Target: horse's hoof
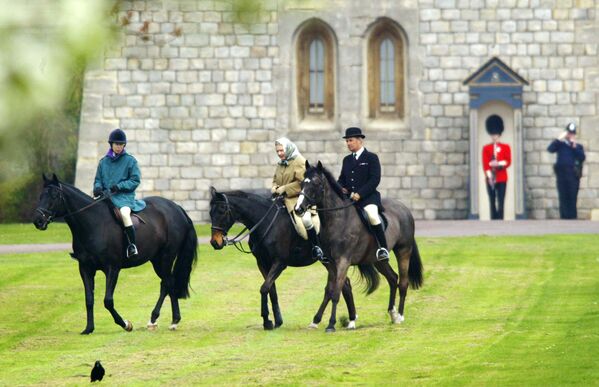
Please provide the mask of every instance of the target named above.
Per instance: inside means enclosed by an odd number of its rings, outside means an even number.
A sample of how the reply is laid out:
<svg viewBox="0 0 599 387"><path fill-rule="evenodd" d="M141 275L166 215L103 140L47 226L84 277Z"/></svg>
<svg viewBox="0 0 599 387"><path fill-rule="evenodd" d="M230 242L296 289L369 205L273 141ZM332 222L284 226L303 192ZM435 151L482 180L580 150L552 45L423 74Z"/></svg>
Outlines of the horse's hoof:
<svg viewBox="0 0 599 387"><path fill-rule="evenodd" d="M125 320L125 325L124 329L128 332L131 332L133 330L133 326L131 322L127 320Z"/></svg>
<svg viewBox="0 0 599 387"><path fill-rule="evenodd" d="M94 330L93 328L89 329L91 328L87 328L85 329L79 334L83 335L87 335L91 334Z"/></svg>
<svg viewBox="0 0 599 387"><path fill-rule="evenodd" d="M147 323L147 329L151 331L153 331L157 329L158 325L157 323L152 323L151 321Z"/></svg>
<svg viewBox="0 0 599 387"><path fill-rule="evenodd" d="M272 321L269 320L263 324L264 330L273 330L274 328Z"/></svg>
<svg viewBox="0 0 599 387"><path fill-rule="evenodd" d="M336 332L336 329L333 327L327 327L325 331L327 333L332 333Z"/></svg>
<svg viewBox="0 0 599 387"><path fill-rule="evenodd" d="M173 323L169 326L169 330L171 331L175 331L177 328L178 324L177 323Z"/></svg>
<svg viewBox="0 0 599 387"><path fill-rule="evenodd" d="M356 321L354 320L350 320L348 324L346 329L351 330L355 330L356 328Z"/></svg>
<svg viewBox="0 0 599 387"><path fill-rule="evenodd" d="M318 328L318 324L313 322L312 322L308 325L308 329L316 329Z"/></svg>
<svg viewBox="0 0 599 387"><path fill-rule="evenodd" d="M283 325L283 321L277 321L279 322L275 322L275 324L274 328L276 329Z"/></svg>
<svg viewBox="0 0 599 387"><path fill-rule="evenodd" d="M404 320L404 316L403 316L399 314L397 314L397 316L393 319L393 323L396 324L401 324Z"/></svg>

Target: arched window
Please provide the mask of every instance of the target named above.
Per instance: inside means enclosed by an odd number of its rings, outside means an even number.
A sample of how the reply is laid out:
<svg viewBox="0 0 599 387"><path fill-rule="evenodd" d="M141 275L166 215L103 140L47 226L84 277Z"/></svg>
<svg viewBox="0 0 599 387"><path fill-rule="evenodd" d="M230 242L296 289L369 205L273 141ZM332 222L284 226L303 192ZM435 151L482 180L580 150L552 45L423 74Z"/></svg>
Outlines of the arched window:
<svg viewBox="0 0 599 387"><path fill-rule="evenodd" d="M398 27L392 22L388 20L381 20L372 30L368 44L368 84L369 118L403 118L405 113L405 78L404 71L405 65L404 42Z"/></svg>
<svg viewBox="0 0 599 387"><path fill-rule="evenodd" d="M300 32L297 42L297 94L300 119L311 118L329 119L333 117L334 111L334 50L332 34L327 26L322 22L315 20L307 23Z"/></svg>

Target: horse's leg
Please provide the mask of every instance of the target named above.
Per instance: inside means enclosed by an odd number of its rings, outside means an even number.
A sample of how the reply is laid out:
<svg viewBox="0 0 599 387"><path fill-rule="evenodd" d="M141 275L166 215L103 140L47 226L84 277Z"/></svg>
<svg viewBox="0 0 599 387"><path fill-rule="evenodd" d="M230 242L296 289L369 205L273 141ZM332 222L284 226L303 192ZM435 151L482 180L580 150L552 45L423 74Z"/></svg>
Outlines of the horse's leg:
<svg viewBox="0 0 599 387"><path fill-rule="evenodd" d="M326 329L326 332L335 332L336 317L336 313L337 305L339 301L341 290L344 284L347 277L347 271L349 267L349 260L342 257L336 261L336 277L332 288L332 292L331 296L332 304L331 317L330 315L329 323Z"/></svg>
<svg viewBox="0 0 599 387"><path fill-rule="evenodd" d="M109 265L106 275L106 289L104 301L104 305L106 309L110 312L113 318L115 323L120 326L127 331L132 331L133 327L131 322L124 320L118 313L114 307L114 302L113 297L115 288L117 283L120 270Z"/></svg>
<svg viewBox="0 0 599 387"><path fill-rule="evenodd" d="M173 331L177 329L177 326L181 319L180 310L178 299L177 295L175 294L174 285L174 277L169 275L167 282L167 290L171 301L172 317L172 322L168 329Z"/></svg>
<svg viewBox="0 0 599 387"><path fill-rule="evenodd" d="M397 311L395 308L395 302L398 286L398 276L393 269L389 264L389 261L379 261L374 264L376 268L387 280L389 285L390 291L389 301L388 306L388 312L393 322L395 323L398 317Z"/></svg>
<svg viewBox="0 0 599 387"><path fill-rule="evenodd" d="M330 300L330 296L331 292L330 288L334 282L335 274L333 270L328 267L330 265L327 265L327 269L328 273L327 283L324 289L324 295L323 300L317 312L313 318L312 322L307 326L310 328L317 328L322 319L325 310Z"/></svg>
<svg viewBox="0 0 599 387"><path fill-rule="evenodd" d="M89 334L93 332L95 327L94 324L93 308L94 306L94 298L95 278L96 270L85 267L79 262L79 271L84 285L85 293L85 299L87 319L86 328L80 334Z"/></svg>
<svg viewBox="0 0 599 387"><path fill-rule="evenodd" d="M272 286L274 282L286 267L287 266L279 261L276 261L270 268L260 289L261 296L262 302L262 316L264 320L264 329L269 330L273 329L272 321L268 320L268 303L267 298ZM274 312L274 306L273 308L273 314Z"/></svg>
<svg viewBox="0 0 599 387"><path fill-rule="evenodd" d="M347 328L348 329L356 329L356 323L357 317L356 310L354 302L352 289L349 277L346 277L346 280L343 286L342 290L342 294L348 309L349 318L349 322Z"/></svg>
<svg viewBox="0 0 599 387"><path fill-rule="evenodd" d="M157 320L160 315L160 311L167 293L166 286L164 280L161 280L160 287L160 292L158 300L151 314L151 318L147 325L147 328L152 330L156 329L158 325Z"/></svg>
<svg viewBox="0 0 599 387"><path fill-rule="evenodd" d="M277 283L273 282L269 293L273 312L275 323L275 328L276 328L280 327L283 323L282 315L278 301L278 296L276 288L276 284Z"/></svg>
<svg viewBox="0 0 599 387"><path fill-rule="evenodd" d="M397 317L394 321L394 323L398 324L404 321L404 313L405 299L406 299L409 282L408 272L411 252L412 252L412 248L403 248L405 249L394 248L394 252L398 261L399 275L399 295L400 293L399 309Z"/></svg>

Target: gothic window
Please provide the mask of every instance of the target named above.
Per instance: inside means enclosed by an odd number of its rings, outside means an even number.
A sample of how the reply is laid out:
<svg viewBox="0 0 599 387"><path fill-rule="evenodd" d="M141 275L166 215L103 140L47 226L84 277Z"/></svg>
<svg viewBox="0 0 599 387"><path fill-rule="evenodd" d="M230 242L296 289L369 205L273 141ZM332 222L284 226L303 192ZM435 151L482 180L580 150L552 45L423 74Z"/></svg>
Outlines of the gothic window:
<svg viewBox="0 0 599 387"><path fill-rule="evenodd" d="M331 119L334 112L334 53L333 38L331 33L324 23L315 20L308 23L299 34L297 48L297 94L300 119L311 118Z"/></svg>
<svg viewBox="0 0 599 387"><path fill-rule="evenodd" d="M369 114L370 118L403 118L405 108L404 43L398 28L391 21L383 20L376 25L370 35L368 46L368 88Z"/></svg>

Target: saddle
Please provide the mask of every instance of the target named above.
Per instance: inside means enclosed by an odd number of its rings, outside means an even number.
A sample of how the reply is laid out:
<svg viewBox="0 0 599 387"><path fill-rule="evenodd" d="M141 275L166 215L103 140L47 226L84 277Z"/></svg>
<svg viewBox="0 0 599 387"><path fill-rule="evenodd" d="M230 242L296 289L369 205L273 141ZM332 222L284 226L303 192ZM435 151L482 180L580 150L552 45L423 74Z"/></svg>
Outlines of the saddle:
<svg viewBox="0 0 599 387"><path fill-rule="evenodd" d="M367 229L369 233L370 233L374 235L374 231L372 228L372 226L369 221L368 216L365 210L364 209L357 206L355 206L355 207L360 219ZM383 229L385 232L388 226L388 221L383 211L379 211L379 216L381 217L381 221L383 225Z"/></svg>
<svg viewBox="0 0 599 387"><path fill-rule="evenodd" d="M133 225L134 228L137 229L140 223L146 224L147 222L141 217L137 214L135 213L131 213L131 218ZM117 222L122 227L124 227L122 216L119 209L115 206L113 206L112 209L112 213L114 217Z"/></svg>

